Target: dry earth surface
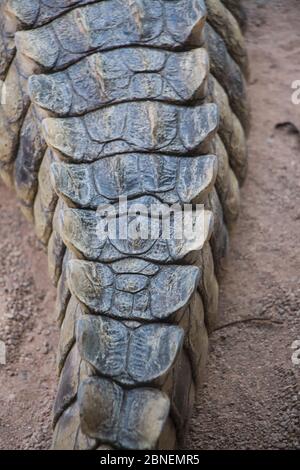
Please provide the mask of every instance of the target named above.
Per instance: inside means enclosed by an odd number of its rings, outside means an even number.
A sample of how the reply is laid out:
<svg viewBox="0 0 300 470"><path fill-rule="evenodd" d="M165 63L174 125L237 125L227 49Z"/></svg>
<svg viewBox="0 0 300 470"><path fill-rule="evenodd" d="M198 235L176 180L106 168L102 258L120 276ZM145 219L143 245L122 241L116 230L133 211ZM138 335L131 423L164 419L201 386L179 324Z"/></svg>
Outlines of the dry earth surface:
<svg viewBox="0 0 300 470"><path fill-rule="evenodd" d="M186 443L188 449L300 449L300 366L293 365L291 358L293 341L300 338L300 270L299 247L300 217L300 107L291 103L291 82L300 78L300 6L298 0L246 0L249 19L247 40L252 70L249 91L252 107L253 123L249 146L249 175L242 192L242 209L240 219L231 237L231 249L221 286L220 320L217 329L211 337L206 386L199 394ZM56 385L55 352L58 336L54 315L55 290L51 287L47 277L46 257L37 242L30 226L23 220L12 194L0 184L0 339L7 344L7 365L0 365L0 449L49 449L51 438L51 411Z"/></svg>

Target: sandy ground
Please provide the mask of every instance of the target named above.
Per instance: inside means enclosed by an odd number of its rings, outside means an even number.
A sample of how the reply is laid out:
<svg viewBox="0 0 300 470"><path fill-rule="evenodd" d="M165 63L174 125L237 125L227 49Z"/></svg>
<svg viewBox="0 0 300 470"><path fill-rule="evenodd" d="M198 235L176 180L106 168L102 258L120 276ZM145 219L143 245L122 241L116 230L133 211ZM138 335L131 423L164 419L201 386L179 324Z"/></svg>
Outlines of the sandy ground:
<svg viewBox="0 0 300 470"><path fill-rule="evenodd" d="M298 0L248 0L246 4L249 16L247 39L252 69L249 91L253 113L253 124L249 146L250 153L249 176L242 192L242 213L238 224L231 237L231 251L221 287L220 321L216 331L212 334L206 384L199 397L192 419L186 447L192 449L300 449L300 366L293 365L291 344L300 337L299 237L300 223L300 107L291 103L291 82L300 78L300 10ZM54 317L54 291L47 279L46 258L35 239L31 228L20 215L13 197L4 187L0 185L0 337L7 345L7 366L0 365L0 449L44 449L49 447L51 436L51 409L56 386L55 353L58 333Z"/></svg>

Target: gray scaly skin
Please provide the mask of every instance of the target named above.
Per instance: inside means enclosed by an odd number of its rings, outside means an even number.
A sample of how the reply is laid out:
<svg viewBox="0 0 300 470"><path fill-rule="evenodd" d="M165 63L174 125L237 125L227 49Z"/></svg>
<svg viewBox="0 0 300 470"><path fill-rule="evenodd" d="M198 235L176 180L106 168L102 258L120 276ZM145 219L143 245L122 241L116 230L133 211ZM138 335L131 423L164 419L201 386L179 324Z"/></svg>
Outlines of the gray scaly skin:
<svg viewBox="0 0 300 470"><path fill-rule="evenodd" d="M54 409L54 428L53 449L127 448L132 449L175 448L182 438L197 388L202 383L207 351L208 335L215 325L218 302L218 285L215 275L227 250L227 228L237 219L239 207L239 184L244 180L246 169L245 135L249 128L244 76L248 74L246 53L237 21L220 0L175 0L105 0L97 2L66 0L49 4L48 0L10 0L2 2L3 16L0 39L0 71L10 92L9 102L0 111L0 172L6 183L14 186L24 214L34 222L37 235L48 250L50 275L58 289L56 310L61 329L58 357L60 379ZM155 240L98 238L98 204L111 203L118 209L118 197L128 195L128 209L139 203L162 210L164 204L204 203L205 222L195 241L159 238ZM206 24L206 5L210 16ZM149 219L143 213L139 220Z"/></svg>
<svg viewBox="0 0 300 470"><path fill-rule="evenodd" d="M247 19L246 12L242 3L243 0L221 0L224 5L232 14L236 19L239 24L242 31L244 32L246 28L247 24Z"/></svg>

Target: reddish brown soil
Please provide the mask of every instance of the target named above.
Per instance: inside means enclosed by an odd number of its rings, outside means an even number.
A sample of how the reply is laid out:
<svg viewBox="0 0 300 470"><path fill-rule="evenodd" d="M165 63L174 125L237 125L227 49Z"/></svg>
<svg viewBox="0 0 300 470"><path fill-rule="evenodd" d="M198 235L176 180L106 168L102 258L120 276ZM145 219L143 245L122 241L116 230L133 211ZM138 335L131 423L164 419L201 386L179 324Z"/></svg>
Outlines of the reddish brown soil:
<svg viewBox="0 0 300 470"><path fill-rule="evenodd" d="M31 226L25 221L16 205L14 195L1 185L0 194L1 221L0 226L0 339L6 343L6 366L0 365L0 449L37 449L49 447L51 439L51 412L56 381L55 362L55 351L57 343L57 330L54 314L55 289L51 287L47 273L47 259L36 240Z"/></svg>
<svg viewBox="0 0 300 470"><path fill-rule="evenodd" d="M197 449L257 449L300 448L300 368L293 365L291 359L293 341L300 338L300 267L299 244L300 218L300 134L289 133L289 126L276 129L277 123L292 122L300 131L300 107L291 103L291 82L300 78L300 6L298 0L286 0L246 1L249 18L247 39L252 71L249 89L252 108L252 128L249 146L249 172L247 181L242 191L242 214L231 239L231 251L227 268L221 286L221 295L219 327L242 319L267 318L271 320L263 322L250 321L229 326L215 331L211 337L207 381L204 391L199 394L199 404L194 412L187 447Z"/></svg>
<svg viewBox="0 0 300 470"><path fill-rule="evenodd" d="M300 133L300 107L291 103L291 82L300 78L300 10L298 0L247 0L246 4L249 16L247 39L252 69L249 91L253 114L253 123L250 141L250 158L248 179L242 191L242 210L240 219L231 237L231 251L222 282L219 327L211 336L207 381L203 391L199 393L198 404L193 415L186 447L193 449L257 449L300 448L299 377L300 366L293 365L291 358L293 341L300 338L299 236L300 224ZM46 258L35 239L30 226L26 223L16 207L14 196L1 185L0 190L1 223L0 228L0 337L7 345L7 366L0 365L0 449L49 448L51 438L51 409L56 386L55 353L58 335L54 315L54 291L47 278ZM294 133L291 125L276 128L277 123L294 123Z"/></svg>

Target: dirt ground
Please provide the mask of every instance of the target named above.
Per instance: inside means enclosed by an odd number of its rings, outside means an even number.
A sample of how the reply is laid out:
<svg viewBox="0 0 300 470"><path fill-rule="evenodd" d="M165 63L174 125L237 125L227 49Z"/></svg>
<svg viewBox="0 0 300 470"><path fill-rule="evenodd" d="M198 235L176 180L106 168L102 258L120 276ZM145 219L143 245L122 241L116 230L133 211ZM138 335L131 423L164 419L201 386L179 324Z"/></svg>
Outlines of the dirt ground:
<svg viewBox="0 0 300 470"><path fill-rule="evenodd" d="M231 251L221 286L220 318L218 327L211 337L207 381L198 398L185 448L195 449L300 449L300 366L293 365L291 344L300 337L300 268L299 245L300 217L300 107L291 103L291 82L300 78L300 10L298 0L246 0L249 19L247 40L252 70L249 91L252 107L253 122L249 146L249 175L242 192L242 209L240 219L231 237ZM55 353L58 335L54 314L54 291L47 279L46 258L35 239L30 226L25 222L17 208L14 197L1 184L0 189L0 337L7 345L7 366L0 365L0 449L47 449L51 439L51 409L56 386Z"/></svg>

